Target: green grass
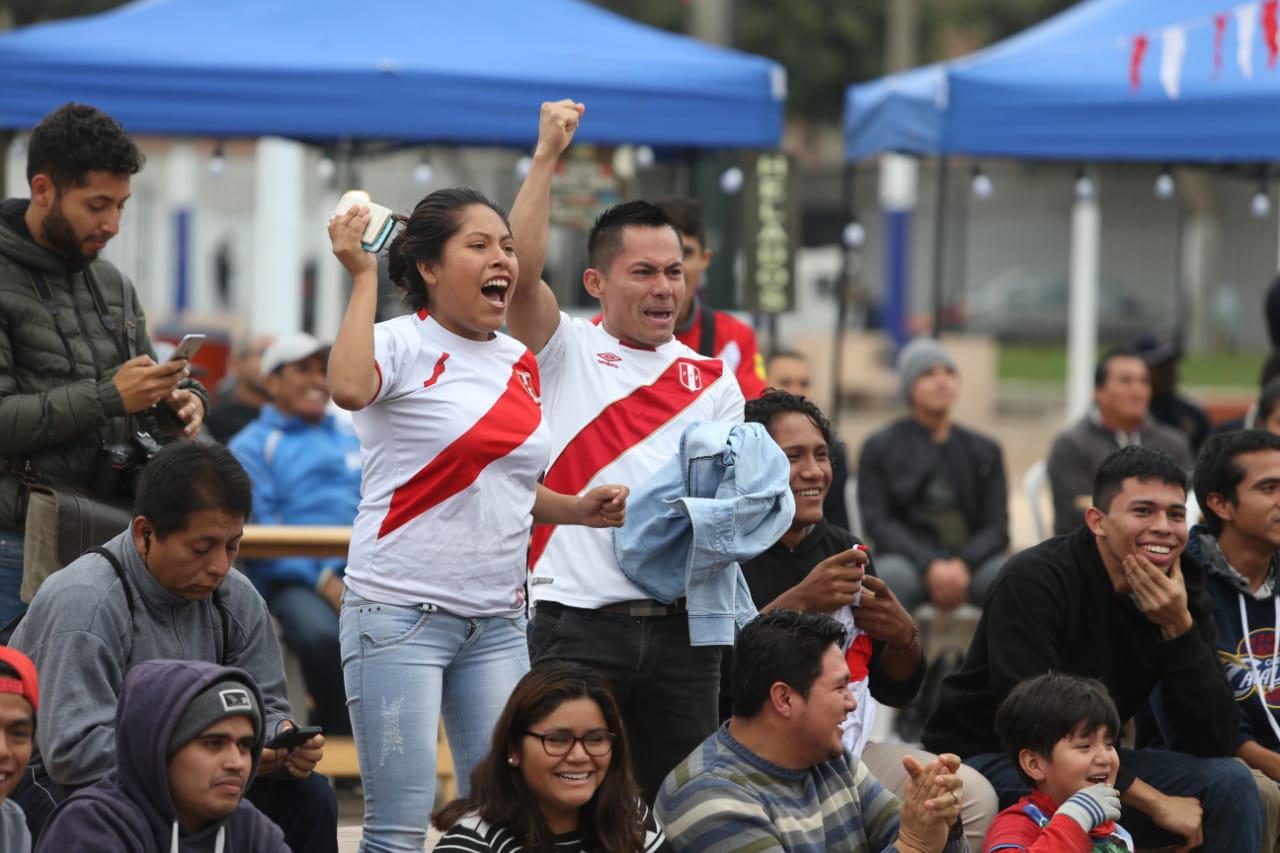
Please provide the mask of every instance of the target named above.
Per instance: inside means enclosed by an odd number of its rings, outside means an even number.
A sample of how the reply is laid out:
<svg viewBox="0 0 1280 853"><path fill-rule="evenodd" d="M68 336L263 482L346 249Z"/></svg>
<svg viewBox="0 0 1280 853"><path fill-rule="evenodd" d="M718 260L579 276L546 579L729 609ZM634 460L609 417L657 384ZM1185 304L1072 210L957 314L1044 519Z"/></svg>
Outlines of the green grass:
<svg viewBox="0 0 1280 853"><path fill-rule="evenodd" d="M1191 386L1252 388L1256 386L1257 376L1266 353L1222 352L1202 352L1188 355L1181 364L1181 384ZM999 379L1003 381L1034 382L1064 384L1066 373L1066 351L1064 347L1011 344L1002 344L999 349L998 370Z"/></svg>

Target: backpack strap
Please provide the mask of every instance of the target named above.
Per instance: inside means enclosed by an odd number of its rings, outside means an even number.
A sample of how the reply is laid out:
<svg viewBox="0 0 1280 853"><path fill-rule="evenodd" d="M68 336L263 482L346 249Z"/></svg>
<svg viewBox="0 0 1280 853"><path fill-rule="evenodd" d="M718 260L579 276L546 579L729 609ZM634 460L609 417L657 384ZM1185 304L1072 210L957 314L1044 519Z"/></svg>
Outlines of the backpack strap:
<svg viewBox="0 0 1280 853"><path fill-rule="evenodd" d="M133 600L131 585L128 581L123 567L118 558L114 554L104 547L94 546L86 549L85 554L92 553L103 557L110 563L122 586L128 608L131 624L135 619L135 606Z"/></svg>
<svg viewBox="0 0 1280 853"><path fill-rule="evenodd" d="M699 353L705 356L714 357L715 353L715 316L717 312L705 303L700 303L700 326Z"/></svg>
<svg viewBox="0 0 1280 853"><path fill-rule="evenodd" d="M50 287L46 276L43 270L28 267L24 267L29 281L39 300L52 319L54 327L62 343L69 362L69 375L74 377L76 373L76 360L67 337L59 321L60 307Z"/></svg>
<svg viewBox="0 0 1280 853"><path fill-rule="evenodd" d="M96 546L86 549L85 554L92 553L103 557L109 562L117 576L123 588L131 622L135 621L135 606L133 601L132 588L127 579L124 568L117 557L105 547ZM224 596L220 587L213 595L213 604L219 616L222 640L222 649L217 662L223 664L228 654L230 638L230 625L231 619L228 608L223 600Z"/></svg>

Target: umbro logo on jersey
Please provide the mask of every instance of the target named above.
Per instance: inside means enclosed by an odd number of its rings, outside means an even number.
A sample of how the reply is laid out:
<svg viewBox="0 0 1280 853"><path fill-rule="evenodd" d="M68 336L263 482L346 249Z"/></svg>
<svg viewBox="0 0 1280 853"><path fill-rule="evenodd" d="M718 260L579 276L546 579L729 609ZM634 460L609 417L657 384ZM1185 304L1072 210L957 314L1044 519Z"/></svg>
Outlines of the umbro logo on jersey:
<svg viewBox="0 0 1280 853"><path fill-rule="evenodd" d="M614 353L606 352L602 352L597 354L598 363L607 366L617 368L619 363L622 361L622 357Z"/></svg>
<svg viewBox="0 0 1280 853"><path fill-rule="evenodd" d="M436 383L439 378L443 373L445 369L445 364L449 357L449 353L444 352L439 358L435 364L431 377L422 384L424 388L430 387Z"/></svg>
<svg viewBox="0 0 1280 853"><path fill-rule="evenodd" d="M687 362L681 362L679 366L679 380L681 384L689 390L696 392L702 388L702 379L700 369L694 364Z"/></svg>

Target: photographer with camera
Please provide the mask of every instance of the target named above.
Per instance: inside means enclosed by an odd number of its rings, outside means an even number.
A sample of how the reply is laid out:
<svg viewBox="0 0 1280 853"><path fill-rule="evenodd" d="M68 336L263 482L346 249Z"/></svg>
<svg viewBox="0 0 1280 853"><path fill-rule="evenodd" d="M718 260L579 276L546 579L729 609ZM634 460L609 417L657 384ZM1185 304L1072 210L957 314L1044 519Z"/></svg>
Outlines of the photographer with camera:
<svg viewBox="0 0 1280 853"><path fill-rule="evenodd" d="M27 481L82 493L110 501L129 500L129 485L162 438L197 435L208 404L201 386L188 377L185 360L158 363L146 331L145 317L130 280L98 254L118 231L132 176L141 169L145 159L117 122L89 105L67 104L44 118L29 138L27 172L32 198L0 202L0 443L8 468L0 464L0 625L6 625L24 611L19 595L23 563Z"/></svg>
<svg viewBox="0 0 1280 853"><path fill-rule="evenodd" d="M264 600L247 578L232 567L253 501L253 486L246 472L228 448L209 443L182 441L167 446L143 469L131 528L51 576L39 590L10 644L32 657L40 677L42 702L37 717L35 753L15 794L36 840L52 809L74 792L117 770L117 707L127 675L141 662L157 659L200 661L243 669L261 690L265 745L256 780L246 789L244 797L280 827L290 848L297 853L336 853L337 805L327 779L311 772L323 755L324 736L302 730L279 737L296 726L287 700L281 655Z"/></svg>

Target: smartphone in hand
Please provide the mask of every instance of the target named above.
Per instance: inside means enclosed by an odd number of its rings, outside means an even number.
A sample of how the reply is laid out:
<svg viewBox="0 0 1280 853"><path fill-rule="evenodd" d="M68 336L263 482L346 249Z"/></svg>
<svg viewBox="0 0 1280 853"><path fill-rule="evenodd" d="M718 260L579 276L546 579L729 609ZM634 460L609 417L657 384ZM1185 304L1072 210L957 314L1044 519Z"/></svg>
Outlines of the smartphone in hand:
<svg viewBox="0 0 1280 853"><path fill-rule="evenodd" d="M202 334L189 334L184 336L169 358L170 361L179 360L185 360L190 361L202 346L206 339L206 335Z"/></svg>
<svg viewBox="0 0 1280 853"><path fill-rule="evenodd" d="M268 749L283 749L288 750L302 745L315 736L323 733L322 727L316 726L309 726L289 729L279 733L263 746Z"/></svg>

